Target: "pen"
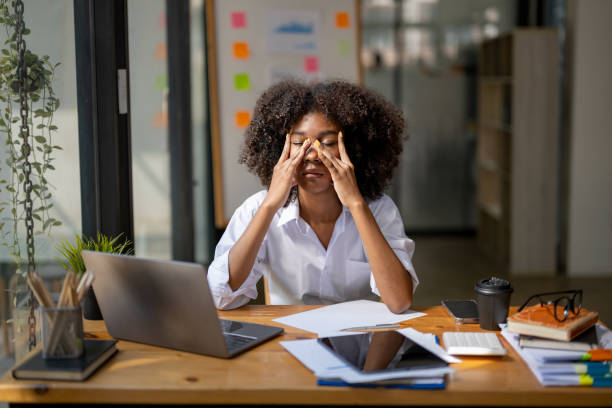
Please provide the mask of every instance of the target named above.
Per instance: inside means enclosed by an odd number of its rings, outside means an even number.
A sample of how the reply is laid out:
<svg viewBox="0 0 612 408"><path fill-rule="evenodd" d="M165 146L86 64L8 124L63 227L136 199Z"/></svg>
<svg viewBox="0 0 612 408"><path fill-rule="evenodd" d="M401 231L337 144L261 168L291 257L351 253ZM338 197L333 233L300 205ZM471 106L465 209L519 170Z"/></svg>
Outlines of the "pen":
<svg viewBox="0 0 612 408"><path fill-rule="evenodd" d="M341 331L349 331L368 330L380 329L393 328L397 328L401 327L400 324L376 324L376 325L354 327L352 327L341 329Z"/></svg>

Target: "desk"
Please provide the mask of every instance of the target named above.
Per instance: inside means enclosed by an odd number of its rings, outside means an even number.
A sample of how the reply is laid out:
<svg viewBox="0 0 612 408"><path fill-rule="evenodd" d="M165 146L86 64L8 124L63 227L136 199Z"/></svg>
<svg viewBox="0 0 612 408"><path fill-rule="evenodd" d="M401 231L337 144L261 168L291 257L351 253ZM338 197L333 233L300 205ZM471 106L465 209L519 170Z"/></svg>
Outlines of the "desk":
<svg viewBox="0 0 612 408"><path fill-rule="evenodd" d="M0 381L0 399L12 403L81 403L86 402L102 404L119 403L162 404L251 404L266 405L275 404L298 405L363 405L472 406L493 405L518 406L612 406L612 388L542 387L513 349L502 339L509 352L504 358L464 358L462 363L454 365L458 370L449 379L446 390L359 389L347 387L333 387L317 386L315 376L280 345L278 341L316 337L310 333L286 326L284 335L276 338L230 360L218 359L123 341L118 342L119 353L86 382L50 382L13 380L8 372ZM221 312L221 317L264 324L274 324L274 318L311 309L314 306L247 306L237 310ZM440 306L414 309L425 312L427 316L411 320L409 326L421 331L439 334L449 330L477 330L477 325L456 326ZM90 337L109 338L103 322L86 321L85 330Z"/></svg>

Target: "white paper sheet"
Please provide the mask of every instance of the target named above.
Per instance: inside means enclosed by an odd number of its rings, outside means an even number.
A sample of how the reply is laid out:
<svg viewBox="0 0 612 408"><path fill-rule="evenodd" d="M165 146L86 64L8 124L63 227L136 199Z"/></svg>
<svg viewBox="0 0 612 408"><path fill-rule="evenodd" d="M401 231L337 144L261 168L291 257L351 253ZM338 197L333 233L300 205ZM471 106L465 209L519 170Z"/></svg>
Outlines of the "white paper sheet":
<svg viewBox="0 0 612 408"><path fill-rule="evenodd" d="M358 300L356 301L344 302L320 308L275 319L274 321L308 331L316 333L321 337L325 337L350 334L351 332L340 331L342 329L360 326L371 326L379 324L396 323L426 315L423 313L409 310L401 314L395 314L390 312L384 303L366 300Z"/></svg>
<svg viewBox="0 0 612 408"><path fill-rule="evenodd" d="M401 370L379 373L364 373L357 370L343 361L322 345L315 338L306 340L284 341L279 343L318 377L324 379L338 379L350 383L362 383L402 378L427 378L438 379L456 370L448 367L414 370ZM427 335L414 330L413 332L401 333L420 345L427 345L427 349L436 344L433 335L429 340ZM441 347L442 355L437 352L435 354L441 356L445 355L453 359Z"/></svg>

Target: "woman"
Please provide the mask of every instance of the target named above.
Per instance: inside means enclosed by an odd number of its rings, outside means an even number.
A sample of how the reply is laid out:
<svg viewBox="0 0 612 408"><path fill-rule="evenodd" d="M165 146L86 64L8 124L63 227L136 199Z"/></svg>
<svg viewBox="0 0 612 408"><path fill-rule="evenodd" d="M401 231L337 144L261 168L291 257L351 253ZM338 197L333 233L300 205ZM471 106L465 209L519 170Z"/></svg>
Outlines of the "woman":
<svg viewBox="0 0 612 408"><path fill-rule="evenodd" d="M257 297L256 283L263 276L267 278L271 304L325 304L380 296L391 312L401 313L410 307L418 281L411 262L414 244L405 234L402 221L394 202L382 192L390 180L402 149L404 122L400 111L382 97L367 89L344 81L331 81L311 85L293 81L284 81L271 87L261 95L256 104L253 118L247 130L240 161L259 177L266 189L248 198L235 212L215 251L215 258L209 267L208 279L217 307L225 309L238 307Z"/></svg>

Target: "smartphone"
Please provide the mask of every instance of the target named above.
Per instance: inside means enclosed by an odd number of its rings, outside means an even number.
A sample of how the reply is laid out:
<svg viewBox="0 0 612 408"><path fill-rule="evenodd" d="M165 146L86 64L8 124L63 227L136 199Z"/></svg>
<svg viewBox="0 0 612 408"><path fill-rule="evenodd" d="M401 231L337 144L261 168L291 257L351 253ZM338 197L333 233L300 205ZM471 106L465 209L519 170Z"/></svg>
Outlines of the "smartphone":
<svg viewBox="0 0 612 408"><path fill-rule="evenodd" d="M463 324L478 323L479 321L478 310L476 301L472 300L443 300L442 304L446 309L450 315L454 318L457 324Z"/></svg>

